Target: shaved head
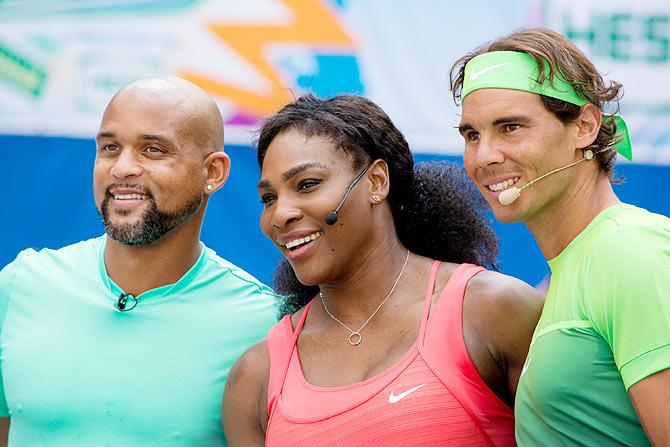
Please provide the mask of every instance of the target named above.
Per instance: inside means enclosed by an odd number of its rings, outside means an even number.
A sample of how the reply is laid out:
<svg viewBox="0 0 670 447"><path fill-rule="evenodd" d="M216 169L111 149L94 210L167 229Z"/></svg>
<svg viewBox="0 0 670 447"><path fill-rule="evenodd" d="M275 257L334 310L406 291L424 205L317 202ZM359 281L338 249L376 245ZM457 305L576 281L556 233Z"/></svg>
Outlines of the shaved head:
<svg viewBox="0 0 670 447"><path fill-rule="evenodd" d="M196 85L183 79L174 77L166 78L151 78L139 80L124 87L116 93L106 108L105 115L112 109L127 104L139 103L146 104L160 104L164 107L168 107L181 115L182 125L177 129L172 129L181 136L192 139L204 154L216 151L222 151L224 146L224 138L223 121L217 104L206 92Z"/></svg>

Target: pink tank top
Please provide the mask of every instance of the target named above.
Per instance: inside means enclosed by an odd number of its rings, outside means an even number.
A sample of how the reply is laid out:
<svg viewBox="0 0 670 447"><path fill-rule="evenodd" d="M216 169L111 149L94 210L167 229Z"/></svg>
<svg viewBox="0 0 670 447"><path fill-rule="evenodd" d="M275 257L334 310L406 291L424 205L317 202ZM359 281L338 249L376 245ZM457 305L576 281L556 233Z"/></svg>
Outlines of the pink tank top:
<svg viewBox="0 0 670 447"><path fill-rule="evenodd" d="M387 447L392 446L515 446L513 410L502 402L485 384L470 359L465 346L462 329L462 313L464 292L468 281L484 268L467 264L458 267L442 291L436 304L431 310L431 299L440 262L436 261L432 264L418 338L410 350L392 367L362 382L345 386L326 388L313 386L305 380L295 345L311 303L307 305L294 332L289 314L272 328L267 339L271 364L268 391L268 421L265 445L275 447L304 446L316 447L345 446Z"/></svg>

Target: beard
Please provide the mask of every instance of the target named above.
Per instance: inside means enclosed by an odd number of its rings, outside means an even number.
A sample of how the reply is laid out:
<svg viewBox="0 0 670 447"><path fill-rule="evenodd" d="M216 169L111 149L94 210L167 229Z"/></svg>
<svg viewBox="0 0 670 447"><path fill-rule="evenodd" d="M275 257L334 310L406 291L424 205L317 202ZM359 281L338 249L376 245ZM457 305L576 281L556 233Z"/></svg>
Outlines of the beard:
<svg viewBox="0 0 670 447"><path fill-rule="evenodd" d="M108 192L100 207L99 213L108 236L121 244L131 246L146 246L158 240L170 231L190 219L198 211L203 199L203 193L194 197L181 208L174 212L169 213L160 210L152 196L148 197L149 207L137 222L130 224L114 224L110 218L109 211L109 201L112 196ZM125 209L120 212L125 214Z"/></svg>

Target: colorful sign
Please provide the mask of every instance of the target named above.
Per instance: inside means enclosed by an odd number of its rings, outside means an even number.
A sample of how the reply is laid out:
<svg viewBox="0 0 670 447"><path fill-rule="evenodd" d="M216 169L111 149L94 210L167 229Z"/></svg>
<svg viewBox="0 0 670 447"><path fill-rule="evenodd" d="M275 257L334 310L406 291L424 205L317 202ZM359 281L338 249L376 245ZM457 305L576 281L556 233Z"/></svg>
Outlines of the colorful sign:
<svg viewBox="0 0 670 447"><path fill-rule="evenodd" d="M448 73L453 61L476 46L521 26L547 25L573 39L609 77L624 83L627 92L621 110L631 129L636 162L670 164L670 94L664 80L670 79L670 4L664 0L647 0L643 2L580 0L512 0L505 2L486 0L467 2L340 0L147 0L141 1L119 0L87 2L64 0L41 3L0 0L0 129L0 133L90 137L95 133L105 105L116 90L130 81L149 76L181 76L200 85L217 99L226 123L228 143L249 144L259 121L304 91L326 96L344 92L368 95L382 106L406 134L415 151L459 155L463 144L454 127L458 122L458 107L454 105L448 88Z"/></svg>

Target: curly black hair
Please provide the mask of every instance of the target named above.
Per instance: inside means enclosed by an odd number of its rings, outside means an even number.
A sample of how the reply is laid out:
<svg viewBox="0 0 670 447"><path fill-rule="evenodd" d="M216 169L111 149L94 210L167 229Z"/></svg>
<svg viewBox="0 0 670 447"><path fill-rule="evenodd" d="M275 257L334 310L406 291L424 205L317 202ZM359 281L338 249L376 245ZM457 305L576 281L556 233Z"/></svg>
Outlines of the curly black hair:
<svg viewBox="0 0 670 447"><path fill-rule="evenodd" d="M487 216L488 206L475 186L470 182L461 166L453 163L441 162L414 163L407 141L383 110L370 100L359 96L341 95L323 100L310 94L297 99L266 120L260 130L257 145L258 164L261 170L267 149L276 136L293 128L308 137L317 136L330 138L340 148L352 157L355 169L380 158L388 164L390 181L389 200L396 230L403 245L416 254L434 259L457 263L472 263L495 269L499 242ZM274 289L286 298L280 305L280 314L292 313L304 305L318 293L319 286L306 286L299 282L291 266L286 259L282 259L274 272Z"/></svg>

